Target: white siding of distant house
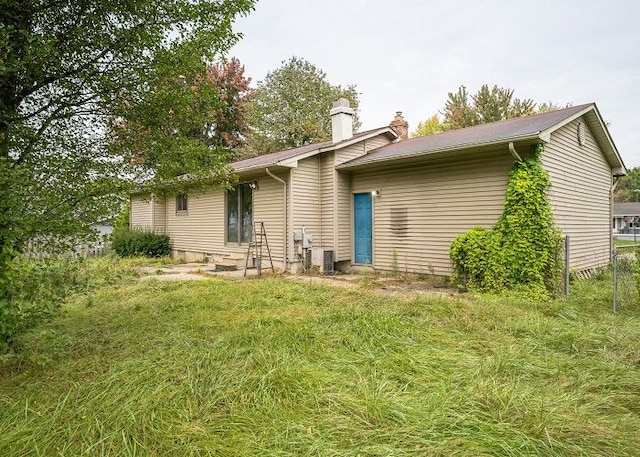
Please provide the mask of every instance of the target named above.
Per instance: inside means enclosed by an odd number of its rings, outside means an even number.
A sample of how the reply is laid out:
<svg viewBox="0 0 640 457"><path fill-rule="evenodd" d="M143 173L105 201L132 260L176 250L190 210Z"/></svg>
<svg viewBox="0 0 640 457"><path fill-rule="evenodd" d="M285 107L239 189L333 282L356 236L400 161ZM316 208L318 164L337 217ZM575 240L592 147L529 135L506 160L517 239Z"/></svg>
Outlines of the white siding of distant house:
<svg viewBox="0 0 640 457"><path fill-rule="evenodd" d="M610 206L610 191L612 183L612 172L592 134L584 121L578 119L552 133L551 141L546 145L542 160L545 167L549 172L552 184L549 194L556 222L564 234L570 235L571 243L570 251L571 267L578 270L605 265L609 262L611 249L610 242L611 225ZM578 145L577 129L579 121L585 125L585 142L583 146Z"/></svg>

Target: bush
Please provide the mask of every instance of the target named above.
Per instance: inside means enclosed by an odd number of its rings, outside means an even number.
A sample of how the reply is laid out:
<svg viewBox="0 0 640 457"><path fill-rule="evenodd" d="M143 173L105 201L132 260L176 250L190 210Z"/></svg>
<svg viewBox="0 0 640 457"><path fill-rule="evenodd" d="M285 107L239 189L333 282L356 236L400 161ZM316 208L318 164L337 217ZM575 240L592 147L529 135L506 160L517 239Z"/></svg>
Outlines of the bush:
<svg viewBox="0 0 640 457"><path fill-rule="evenodd" d="M474 227L467 232L457 237L452 243L450 250L450 256L453 261L454 271L457 280L471 289L485 290L490 289L499 289L504 285L505 273L505 265L501 260L500 237L498 232L485 229L481 227Z"/></svg>
<svg viewBox="0 0 640 457"><path fill-rule="evenodd" d="M69 285L65 278L69 272L75 269L74 261L70 259L55 259L33 260L18 255L9 265L7 273L8 278L4 298L0 299L0 353L6 352L11 345L16 335L44 320L55 315L69 289Z"/></svg>
<svg viewBox="0 0 640 457"><path fill-rule="evenodd" d="M112 249L118 256L123 257L139 256L156 257L166 256L170 254L170 239L168 235L164 235L145 230L123 228L114 231L112 235Z"/></svg>
<svg viewBox="0 0 640 457"><path fill-rule="evenodd" d="M555 228L551 208L546 196L546 192L550 185L549 176L540 163L540 158L543 148L540 144L531 158L516 163L512 169L506 191L504 212L491 231L477 226L453 240L450 250L450 255L457 278L471 289L500 291L506 288L531 290L536 296L544 295L545 290L553 291L558 288L560 282L562 245L560 232Z"/></svg>
<svg viewBox="0 0 640 457"><path fill-rule="evenodd" d="M134 268L124 265L122 261L113 256L87 259L82 258L54 257L38 260L18 255L10 263L7 270L8 280L4 297L0 301L0 354L6 353L11 347L17 335L34 326L57 315L63 301L72 293L83 292L131 278L135 276Z"/></svg>

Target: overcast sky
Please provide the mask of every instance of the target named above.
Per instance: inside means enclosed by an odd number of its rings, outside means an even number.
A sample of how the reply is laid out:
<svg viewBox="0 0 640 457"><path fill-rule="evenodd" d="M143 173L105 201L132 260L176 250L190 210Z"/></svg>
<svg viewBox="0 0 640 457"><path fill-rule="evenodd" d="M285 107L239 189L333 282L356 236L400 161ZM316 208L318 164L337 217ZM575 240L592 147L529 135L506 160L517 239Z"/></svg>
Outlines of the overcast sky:
<svg viewBox="0 0 640 457"><path fill-rule="evenodd" d="M360 116L363 130L389 124L396 111L403 111L411 130L421 121L442 110L448 94L464 84L472 94L484 83L514 89L517 98L531 98L537 102L551 101L562 105L595 102L609 127L613 139L628 168L640 166L640 128L638 111L640 95L640 3L636 0L581 0L493 1L341 0L260 0L251 16L238 19L236 29L245 35L229 54L240 59L254 84L293 56L303 57L325 71L331 84L355 84L360 95Z"/></svg>

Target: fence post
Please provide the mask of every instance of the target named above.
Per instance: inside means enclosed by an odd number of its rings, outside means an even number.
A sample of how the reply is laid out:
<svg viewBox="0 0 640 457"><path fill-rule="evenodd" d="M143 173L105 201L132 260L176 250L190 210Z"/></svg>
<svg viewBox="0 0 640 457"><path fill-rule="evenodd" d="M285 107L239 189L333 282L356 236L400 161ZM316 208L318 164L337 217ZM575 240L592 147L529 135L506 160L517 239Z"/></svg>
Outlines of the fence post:
<svg viewBox="0 0 640 457"><path fill-rule="evenodd" d="M565 245L564 280L564 289L565 295L569 296L569 286L570 288L569 279L570 273L569 269L570 261L570 236L566 234L565 239Z"/></svg>
<svg viewBox="0 0 640 457"><path fill-rule="evenodd" d="M613 255L613 302L612 309L615 314L617 311L617 288L618 276L618 264L617 260L618 255L617 250L614 246Z"/></svg>

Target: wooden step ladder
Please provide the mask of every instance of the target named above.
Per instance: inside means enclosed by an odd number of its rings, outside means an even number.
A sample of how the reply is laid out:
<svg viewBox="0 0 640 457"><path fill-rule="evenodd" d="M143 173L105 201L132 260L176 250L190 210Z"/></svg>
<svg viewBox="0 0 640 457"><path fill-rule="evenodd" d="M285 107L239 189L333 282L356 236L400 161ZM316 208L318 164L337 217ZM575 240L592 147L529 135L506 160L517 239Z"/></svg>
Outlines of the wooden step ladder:
<svg viewBox="0 0 640 457"><path fill-rule="evenodd" d="M249 261L253 254L255 255L255 267L257 270L257 275L261 277L263 254L263 247L266 248L266 252L271 266L272 272L275 273L271 254L265 229L264 222L253 222L252 237L248 247L245 263L244 277L246 277ZM257 228L259 224L259 230Z"/></svg>

